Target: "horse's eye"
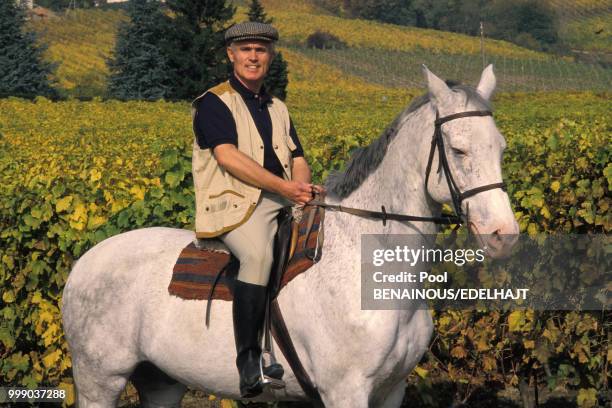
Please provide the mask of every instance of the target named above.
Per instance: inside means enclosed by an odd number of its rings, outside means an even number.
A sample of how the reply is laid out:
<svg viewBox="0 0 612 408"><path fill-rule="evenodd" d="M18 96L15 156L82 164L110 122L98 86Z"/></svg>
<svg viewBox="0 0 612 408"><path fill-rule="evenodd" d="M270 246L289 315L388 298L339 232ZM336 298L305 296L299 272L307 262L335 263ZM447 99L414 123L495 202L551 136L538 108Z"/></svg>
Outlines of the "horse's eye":
<svg viewBox="0 0 612 408"><path fill-rule="evenodd" d="M452 148L452 151L454 155L459 156L464 156L468 153L460 149L454 148Z"/></svg>

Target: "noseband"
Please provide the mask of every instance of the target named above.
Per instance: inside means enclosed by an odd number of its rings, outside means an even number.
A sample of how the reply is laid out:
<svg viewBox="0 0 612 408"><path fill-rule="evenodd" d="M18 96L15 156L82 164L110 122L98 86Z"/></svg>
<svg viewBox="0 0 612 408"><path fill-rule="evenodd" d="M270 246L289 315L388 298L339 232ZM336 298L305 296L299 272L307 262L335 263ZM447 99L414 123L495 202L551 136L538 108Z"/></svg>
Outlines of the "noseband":
<svg viewBox="0 0 612 408"><path fill-rule="evenodd" d="M498 188L506 192L506 186L504 182L490 184L470 189L462 193L453 178L445 151L443 136L441 129L442 124L456 119L468 117L492 116L492 111L470 111L458 113L439 118L436 110L435 129L431 144L427 167L426 166L425 189L427 188L434 156L436 149L439 151L439 165L437 171L438 174L443 168L445 176L448 185L455 214L450 215L444 214L438 217L426 217L392 213L387 213L383 204L382 211L374 211L341 206L337 205L327 204L318 200L311 200L307 205L319 206L334 211L344 212L360 216L379 219L386 225L386 220L431 222L438 224L455 224L460 225L467 221L467 217L463 213L461 206L463 200L482 192Z"/></svg>
<svg viewBox="0 0 612 408"><path fill-rule="evenodd" d="M462 193L456 183L450 170L445 150L443 136L441 128L442 124L456 119L468 117L492 116L492 111L470 111L458 113L439 118L437 109L436 112L435 128L430 151L426 170L425 187L427 189L429 179L434 155L437 148L439 154L438 173L443 169L444 173L449 189L456 217L459 219L459 224L465 218L461 206L463 200L482 192L498 188L506 192L506 186L504 182L490 184L474 188L466 191Z"/></svg>

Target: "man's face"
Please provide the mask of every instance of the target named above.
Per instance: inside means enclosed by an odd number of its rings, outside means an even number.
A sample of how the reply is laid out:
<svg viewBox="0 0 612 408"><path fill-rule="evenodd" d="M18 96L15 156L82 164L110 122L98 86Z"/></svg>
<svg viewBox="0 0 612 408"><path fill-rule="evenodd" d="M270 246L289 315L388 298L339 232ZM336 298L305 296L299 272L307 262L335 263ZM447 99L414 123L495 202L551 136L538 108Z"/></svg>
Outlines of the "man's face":
<svg viewBox="0 0 612 408"><path fill-rule="evenodd" d="M235 73L243 82L256 83L262 81L267 73L273 57L272 45L262 41L248 40L250 41L236 42L231 44L227 50L229 59L233 64Z"/></svg>

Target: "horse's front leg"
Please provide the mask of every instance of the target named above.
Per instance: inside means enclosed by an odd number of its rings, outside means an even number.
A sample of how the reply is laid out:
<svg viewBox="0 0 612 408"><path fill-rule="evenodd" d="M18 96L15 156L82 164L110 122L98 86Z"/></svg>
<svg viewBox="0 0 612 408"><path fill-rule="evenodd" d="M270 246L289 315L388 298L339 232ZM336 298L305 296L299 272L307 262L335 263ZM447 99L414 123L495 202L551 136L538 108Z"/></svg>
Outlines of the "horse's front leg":
<svg viewBox="0 0 612 408"><path fill-rule="evenodd" d="M383 403L380 406L380 408L399 408L403 401L406 389L406 381L402 380L395 385L389 394L385 396Z"/></svg>
<svg viewBox="0 0 612 408"><path fill-rule="evenodd" d="M326 408L330 407L339 408L351 407L376 408L399 408L402 404L406 388L406 382L403 380L397 383L388 394L376 398L373 394L372 387L366 384L370 384L364 379L355 381L348 380L341 380L342 384L338 384L327 392L322 392L321 395Z"/></svg>
<svg viewBox="0 0 612 408"><path fill-rule="evenodd" d="M355 374L344 377L337 378L336 382L319 390L325 408L370 408L370 398L372 389L371 382L360 375Z"/></svg>

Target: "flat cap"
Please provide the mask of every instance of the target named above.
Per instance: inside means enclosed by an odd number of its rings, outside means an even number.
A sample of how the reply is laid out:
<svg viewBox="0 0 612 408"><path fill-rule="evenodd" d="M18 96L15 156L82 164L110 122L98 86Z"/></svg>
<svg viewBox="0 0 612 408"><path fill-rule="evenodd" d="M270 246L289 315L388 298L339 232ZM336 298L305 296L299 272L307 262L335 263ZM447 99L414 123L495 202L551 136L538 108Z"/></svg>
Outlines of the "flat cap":
<svg viewBox="0 0 612 408"><path fill-rule="evenodd" d="M274 27L268 24L257 22L252 22L250 21L237 24L234 25L227 30L225 34L225 40L227 44L229 44L235 41L258 40L270 42L277 41L279 37L278 32Z"/></svg>

